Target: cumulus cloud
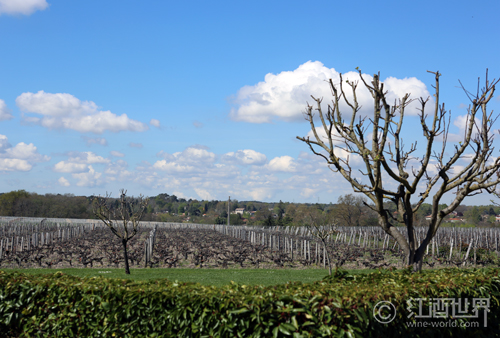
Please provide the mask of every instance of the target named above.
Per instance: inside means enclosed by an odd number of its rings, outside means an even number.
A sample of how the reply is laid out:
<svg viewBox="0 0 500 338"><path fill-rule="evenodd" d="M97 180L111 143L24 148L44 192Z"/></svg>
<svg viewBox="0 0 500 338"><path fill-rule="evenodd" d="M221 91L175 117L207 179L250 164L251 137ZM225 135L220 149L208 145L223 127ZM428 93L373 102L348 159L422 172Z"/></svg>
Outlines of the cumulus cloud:
<svg viewBox="0 0 500 338"><path fill-rule="evenodd" d="M9 143L6 135L0 135L0 171L30 171L35 163L44 162L51 160L49 156L39 154L36 147L32 143L28 144L21 142L14 146Z"/></svg>
<svg viewBox="0 0 500 338"><path fill-rule="evenodd" d="M68 160L59 162L55 165L53 169L55 172L70 173L79 173L87 171L90 167L91 164L109 164L110 160L101 156L99 156L92 152L70 152Z"/></svg>
<svg viewBox="0 0 500 338"><path fill-rule="evenodd" d="M95 163L105 164L110 163L110 160L89 151L90 152L70 152L69 154L70 156L68 160L70 162L78 163L91 164L97 164Z"/></svg>
<svg viewBox="0 0 500 338"><path fill-rule="evenodd" d="M192 146L185 149L184 151L171 154L162 151L156 154L164 159L156 162L153 166L156 169L172 173L183 173L202 172L207 170L207 166L212 166L216 159L216 155L206 149L202 146Z"/></svg>
<svg viewBox="0 0 500 338"><path fill-rule="evenodd" d="M227 153L222 156L222 161L232 163L243 165L264 165L267 160L267 156L259 152L249 149L244 150L239 150L236 152L231 152Z"/></svg>
<svg viewBox="0 0 500 338"><path fill-rule="evenodd" d="M82 172L87 171L88 167L86 164L82 163L76 163L64 161L57 162L53 169L56 172L65 173L69 173Z"/></svg>
<svg viewBox="0 0 500 338"><path fill-rule="evenodd" d="M9 120L13 118L13 116L4 101L0 99L0 121Z"/></svg>
<svg viewBox="0 0 500 338"><path fill-rule="evenodd" d="M308 198L312 196L317 193L318 189L304 188L303 187L300 194L305 197Z"/></svg>
<svg viewBox="0 0 500 338"><path fill-rule="evenodd" d="M107 175L106 180L109 181L132 181L135 177L135 173L131 172L132 171L127 170L129 164L125 161L120 159L113 163L108 164L104 173Z"/></svg>
<svg viewBox="0 0 500 338"><path fill-rule="evenodd" d="M44 0L0 0L0 14L15 14L30 15L38 10L44 10L48 7L48 3Z"/></svg>
<svg viewBox="0 0 500 338"><path fill-rule="evenodd" d="M303 120L303 112L307 102L312 103L311 94L318 98L323 98L325 104L331 100L332 96L327 82L330 78L336 86L340 81L339 73L333 68L328 68L318 61L308 61L293 71L285 71L276 75L270 73L265 76L264 81L252 86L246 86L240 89L234 100L235 107L230 111L230 116L233 120L254 123L269 123L275 120L294 121ZM402 97L406 92L410 92L412 98L422 97L426 98L430 96L425 84L415 78L397 79L389 76L384 82L384 89L388 91L388 98L391 100ZM362 107L360 114L369 116L372 105L372 96L364 86L360 84L357 91L358 102ZM355 72L349 72L342 75L344 80L359 81L359 74ZM415 102L410 105L406 111L408 115L414 115L418 113ZM348 104L342 103L341 108L346 114L346 119L350 116ZM352 100L352 94L349 88L344 87L348 99ZM370 75L363 74L363 77L368 84L372 79Z"/></svg>
<svg viewBox="0 0 500 338"><path fill-rule="evenodd" d="M322 125L320 126L315 127L316 132L322 141L324 141L327 145L328 143L328 138L327 133ZM332 131L332 140L334 145L338 145L345 144L343 140L339 135L335 128L333 128ZM314 134L312 130L309 130L308 134L305 136L308 137L312 140L316 141L315 135Z"/></svg>
<svg viewBox="0 0 500 338"><path fill-rule="evenodd" d="M263 154L251 149L239 150L223 154L215 154L205 147L196 144L180 152L169 153L161 150L157 155L161 159L151 164L144 162L136 167L127 182L136 182L146 189L151 189L172 192L178 196L194 196L205 199L226 199L228 195L239 200L274 200L278 198L285 199L283 193L290 195L295 194L297 198L316 200L318 196L328 194L332 191L348 191L349 185L337 177L333 176L323 159L305 152L300 153L298 157L288 156L275 157L270 160ZM109 177L116 177L120 171L104 172L107 181ZM183 191L183 195L176 194Z"/></svg>
<svg viewBox="0 0 500 338"><path fill-rule="evenodd" d="M201 122L196 120L193 122L193 125L197 128L201 128L205 125Z"/></svg>
<svg viewBox="0 0 500 338"><path fill-rule="evenodd" d="M156 162L153 166L156 169L169 172L172 173L188 173L193 171L197 169L196 168L192 166L186 165L182 165L178 163L172 162L168 162L165 160L161 160Z"/></svg>
<svg viewBox="0 0 500 338"><path fill-rule="evenodd" d="M267 166L271 171L291 172L295 172L297 170L297 166L295 161L292 157L288 156L280 156L282 157L277 157L271 160Z"/></svg>
<svg viewBox="0 0 500 338"><path fill-rule="evenodd" d="M469 122L467 114L463 115L459 115L454 119L453 124L458 129L458 133L454 133L450 132L447 136L447 142L453 142L457 143L459 142L463 142L467 127ZM477 134L477 129L473 127L472 136L474 138ZM475 118L476 125L480 126L481 122L479 118ZM438 136L438 140L442 140L443 136L442 134Z"/></svg>
<svg viewBox="0 0 500 338"><path fill-rule="evenodd" d="M160 128L161 125L159 120L155 119L151 119L150 121L150 125L155 127Z"/></svg>
<svg viewBox="0 0 500 338"><path fill-rule="evenodd" d="M92 144L96 144L104 146L107 146L107 140L104 138L92 138L82 135L82 139L85 141L87 146L91 146Z"/></svg>
<svg viewBox="0 0 500 338"><path fill-rule="evenodd" d="M3 135L0 134L0 153L3 152L12 147L8 140L7 136Z"/></svg>
<svg viewBox="0 0 500 338"><path fill-rule="evenodd" d="M73 173L71 176L79 181L75 184L78 186L83 187L92 187L99 186L103 185L105 181L104 181L102 177L102 173L96 172L92 166L87 167L89 168L88 172L80 173Z"/></svg>
<svg viewBox="0 0 500 338"><path fill-rule="evenodd" d="M193 164L200 163L212 163L216 160L216 155L212 152L208 151L207 147L199 145L195 145L187 148L181 152L176 152L172 154L162 151L157 154L158 157L161 157L170 162L189 163Z"/></svg>
<svg viewBox="0 0 500 338"><path fill-rule="evenodd" d="M0 159L0 171L30 171L32 168L32 166L28 161L19 159L1 158Z"/></svg>
<svg viewBox="0 0 500 338"><path fill-rule="evenodd" d="M23 119L25 123L36 124L51 129L68 129L75 130L79 132L88 132L100 134L106 131L116 132L125 131L130 131L141 132L147 130L148 126L141 122L131 119L125 114L119 116L108 111L101 111L93 101L82 101L70 94L64 93L45 93L43 90L36 93L26 92L17 97L16 103L22 112L37 114L43 116L25 116Z"/></svg>
<svg viewBox="0 0 500 338"><path fill-rule="evenodd" d="M270 188L256 188L248 191L248 195L252 197L253 200L261 201L267 199L268 200L272 198L275 194L275 192Z"/></svg>
<svg viewBox="0 0 500 338"><path fill-rule="evenodd" d="M204 200L214 200L214 198L207 190L196 188L194 188L195 192L199 195L198 196Z"/></svg>
<svg viewBox="0 0 500 338"><path fill-rule="evenodd" d="M66 187L70 186L70 185L69 181L65 178L64 177L60 177L58 181L58 183L62 186Z"/></svg>

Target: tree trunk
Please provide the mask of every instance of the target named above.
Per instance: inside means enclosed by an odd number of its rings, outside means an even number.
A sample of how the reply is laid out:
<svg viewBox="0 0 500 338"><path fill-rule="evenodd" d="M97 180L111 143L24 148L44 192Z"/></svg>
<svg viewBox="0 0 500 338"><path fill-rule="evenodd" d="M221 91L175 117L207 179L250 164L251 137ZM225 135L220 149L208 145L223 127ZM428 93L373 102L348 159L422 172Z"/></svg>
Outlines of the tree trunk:
<svg viewBox="0 0 500 338"><path fill-rule="evenodd" d="M123 239L122 238L122 242L124 254L125 269L125 273L127 274L130 274L128 258L127 247L127 240Z"/></svg>
<svg viewBox="0 0 500 338"><path fill-rule="evenodd" d="M425 246L423 242L420 247L416 250L413 256L413 260L410 263L410 265L413 265L413 272L421 272L422 268L423 260L425 254L426 244Z"/></svg>

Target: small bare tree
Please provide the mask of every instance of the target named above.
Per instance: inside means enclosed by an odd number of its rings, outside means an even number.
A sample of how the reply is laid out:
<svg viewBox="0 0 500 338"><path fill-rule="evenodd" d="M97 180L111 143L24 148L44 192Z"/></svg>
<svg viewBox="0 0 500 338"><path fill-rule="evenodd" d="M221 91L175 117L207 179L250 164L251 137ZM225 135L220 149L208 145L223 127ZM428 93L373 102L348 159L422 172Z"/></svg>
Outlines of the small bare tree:
<svg viewBox="0 0 500 338"><path fill-rule="evenodd" d="M136 199L126 198L126 190L122 189L120 193L119 203L117 207L113 208L107 203L110 198L108 194L104 197L95 197L93 203L94 210L93 208L94 215L106 224L109 228L117 237L121 239L123 250L125 266L125 273L130 274L128 255L127 248L128 241L134 237L138 231L140 221L148 204L149 200L141 195Z"/></svg>
<svg viewBox="0 0 500 338"><path fill-rule="evenodd" d="M302 218L303 223L306 227L311 235L319 239L323 246L324 252L326 256L326 260L329 268L329 275L332 276L332 259L327 243L331 236L332 236L338 232L329 214L317 209L309 209L303 213ZM336 271L339 265L335 264Z"/></svg>
<svg viewBox="0 0 500 338"><path fill-rule="evenodd" d="M478 82L477 93L470 93L463 88L471 103L468 109L466 126L462 141L452 147L451 156L448 156L447 140L451 115L440 102L439 81L441 74L437 72L428 72L435 75L435 103L430 119L423 111L429 99L419 98L419 123L426 141L420 158L413 155L418 150L416 141L411 144L409 149L404 149L402 128L407 106L412 102L409 94L390 104L379 74L375 74L371 82L367 82L358 69L361 83L370 93L373 98L373 115L368 117L359 116L360 107L356 94L359 81L344 81L340 74L340 83L328 82L334 99L325 113L321 108L322 99L313 97L316 106L307 105L305 117L310 123L314 139L307 137L296 137L308 145L313 153L324 158L332 170L341 174L351 185L355 192L363 193L373 204L369 206L377 213L378 223L384 231L396 240L407 256L407 263L414 266L414 271L420 271L426 247L435 235L443 219L455 209L465 198L482 192L493 193L499 181L500 158L492 157L493 145L492 127L498 116L488 111L487 106L493 97L498 80L489 81L487 72L484 86L481 90ZM426 236L418 244L414 229L414 215L425 200L432 196L432 213ZM346 154L359 157L363 163L361 172L364 178L356 178L348 157L340 158L338 150ZM454 200L445 208L439 211L439 204L444 195L450 192L455 192ZM384 201L391 201L397 205L397 218L384 208ZM326 137L319 136L313 111L317 110ZM350 111L347 123L341 110L341 103L345 103ZM399 222L406 226L407 238L394 226ZM438 136L443 145L433 150ZM344 86L350 89L353 98L348 98ZM417 197L417 201L412 204L412 197Z"/></svg>

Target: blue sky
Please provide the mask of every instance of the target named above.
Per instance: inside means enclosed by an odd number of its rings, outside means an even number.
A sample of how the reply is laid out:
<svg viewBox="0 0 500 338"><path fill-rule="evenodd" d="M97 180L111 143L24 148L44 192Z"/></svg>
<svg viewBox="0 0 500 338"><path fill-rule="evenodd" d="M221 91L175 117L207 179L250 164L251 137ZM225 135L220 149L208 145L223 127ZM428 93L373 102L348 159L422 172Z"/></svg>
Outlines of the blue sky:
<svg viewBox="0 0 500 338"><path fill-rule="evenodd" d="M426 70L441 71L441 99L452 112L452 121L464 115L467 98L458 86L459 78L469 89L475 89L478 77L484 77L487 67L491 77L500 77L498 16L500 5L499 1L477 1L433 2L313 1L306 4L302 1L182 1L106 1L0 0L0 101L0 192L22 189L35 193L116 194L123 187L132 195L174 194L188 198L250 200L304 202L336 202L339 196L351 192L351 188L309 152L306 145L294 138L308 134L309 128L301 115L309 94L329 95L322 77L354 71L357 66L367 75L380 71L382 79L395 78L410 86L413 96L432 94L433 76ZM465 200L466 204L488 203L489 196L478 196ZM408 142L418 139L422 132L409 129ZM489 108L499 111L498 93ZM454 124L449 132L461 132Z"/></svg>

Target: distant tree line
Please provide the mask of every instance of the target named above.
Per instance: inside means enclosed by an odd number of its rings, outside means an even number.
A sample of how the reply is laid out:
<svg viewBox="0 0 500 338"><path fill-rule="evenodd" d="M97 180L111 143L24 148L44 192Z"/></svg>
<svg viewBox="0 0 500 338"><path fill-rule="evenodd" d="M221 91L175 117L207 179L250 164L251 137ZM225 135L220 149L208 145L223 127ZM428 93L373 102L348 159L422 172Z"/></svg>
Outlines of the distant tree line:
<svg viewBox="0 0 500 338"><path fill-rule="evenodd" d="M295 203L285 202L269 203L257 201L243 201L231 200L229 208L230 214L230 224L235 225L296 226L306 225L313 216L322 218L325 222L329 222L342 226L377 226L377 216L366 204L366 199L358 195L348 194L339 197L337 203L322 204L318 203ZM92 202L95 196L75 196L71 194L48 194L42 195L21 190L0 194L0 216L59 218L77 218L90 219L95 218L92 206ZM142 220L148 221L204 223L211 224L227 224L228 201L186 199L163 193L150 198ZM461 206L456 209L458 214L462 216L466 223L471 225L490 226L495 223L496 215L500 214L500 207L495 205L477 206ZM424 226L426 221L425 217L431 213L431 204L423 204L414 216L416 225ZM397 218L396 205L392 203L386 203L385 208ZM110 198L115 207L119 207L119 198ZM243 214L233 213L238 208L244 208ZM439 208L445 208L447 204L442 204Z"/></svg>

